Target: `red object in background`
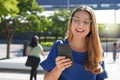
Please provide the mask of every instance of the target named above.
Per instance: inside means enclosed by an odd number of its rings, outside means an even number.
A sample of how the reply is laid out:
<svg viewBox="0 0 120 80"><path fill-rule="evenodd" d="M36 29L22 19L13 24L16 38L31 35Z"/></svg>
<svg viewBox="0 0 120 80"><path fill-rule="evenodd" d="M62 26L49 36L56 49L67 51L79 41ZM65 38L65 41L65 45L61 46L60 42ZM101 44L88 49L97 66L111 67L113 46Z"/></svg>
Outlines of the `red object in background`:
<svg viewBox="0 0 120 80"><path fill-rule="evenodd" d="M5 32L7 32L3 29L0 31Z"/></svg>

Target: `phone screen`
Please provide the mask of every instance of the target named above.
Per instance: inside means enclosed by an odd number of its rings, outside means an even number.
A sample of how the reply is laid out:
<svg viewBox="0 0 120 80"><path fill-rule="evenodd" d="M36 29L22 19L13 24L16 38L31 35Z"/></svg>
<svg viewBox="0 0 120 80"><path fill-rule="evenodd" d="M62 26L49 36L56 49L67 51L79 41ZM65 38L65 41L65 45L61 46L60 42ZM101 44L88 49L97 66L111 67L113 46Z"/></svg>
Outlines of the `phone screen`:
<svg viewBox="0 0 120 80"><path fill-rule="evenodd" d="M57 47L58 51L58 55L61 56L65 56L66 58L70 58L72 61L72 67L73 65L73 60L71 48L70 49L69 45L63 44L59 44Z"/></svg>

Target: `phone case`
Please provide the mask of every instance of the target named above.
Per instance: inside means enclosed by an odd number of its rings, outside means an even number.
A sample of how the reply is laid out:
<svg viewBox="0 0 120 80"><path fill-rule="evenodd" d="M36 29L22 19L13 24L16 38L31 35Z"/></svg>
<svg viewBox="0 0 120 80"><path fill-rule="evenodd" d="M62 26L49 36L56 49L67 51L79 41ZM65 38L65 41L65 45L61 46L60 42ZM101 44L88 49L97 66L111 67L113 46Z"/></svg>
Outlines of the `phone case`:
<svg viewBox="0 0 120 80"><path fill-rule="evenodd" d="M67 45L65 44L59 44L57 47L58 51L58 55L61 56L65 56L66 58L70 58L72 61L72 67L73 65L73 60L71 48Z"/></svg>

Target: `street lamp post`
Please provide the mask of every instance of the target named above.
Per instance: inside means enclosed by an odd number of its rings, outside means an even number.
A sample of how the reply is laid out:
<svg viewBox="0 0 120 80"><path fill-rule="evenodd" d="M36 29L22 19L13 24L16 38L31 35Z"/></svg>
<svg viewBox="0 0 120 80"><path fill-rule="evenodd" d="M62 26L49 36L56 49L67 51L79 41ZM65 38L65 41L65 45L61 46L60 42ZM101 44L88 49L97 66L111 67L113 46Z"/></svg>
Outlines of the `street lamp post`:
<svg viewBox="0 0 120 80"><path fill-rule="evenodd" d="M69 11L70 6L68 5L70 4L69 0L67 0L67 7Z"/></svg>
<svg viewBox="0 0 120 80"><path fill-rule="evenodd" d="M107 33L106 38L106 58L108 55L108 32L109 28L107 26L106 28Z"/></svg>

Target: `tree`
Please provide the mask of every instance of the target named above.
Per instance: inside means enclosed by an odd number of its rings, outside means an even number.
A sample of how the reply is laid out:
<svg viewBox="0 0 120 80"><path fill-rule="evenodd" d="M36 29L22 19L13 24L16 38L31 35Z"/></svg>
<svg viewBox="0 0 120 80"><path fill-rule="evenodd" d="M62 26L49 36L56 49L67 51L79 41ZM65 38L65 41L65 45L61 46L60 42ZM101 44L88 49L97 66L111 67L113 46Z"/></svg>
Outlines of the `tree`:
<svg viewBox="0 0 120 80"><path fill-rule="evenodd" d="M0 19L1 23L0 24L2 26L0 26L2 30L7 36L7 53L6 58L9 58L10 54L9 56L10 50L10 45L12 38L14 34L16 23L15 22L16 18L15 20L14 18L17 14L19 11L18 6L17 8L18 1L16 0L0 0L0 7L1 5L0 10Z"/></svg>
<svg viewBox="0 0 120 80"><path fill-rule="evenodd" d="M39 17L41 24L40 23L40 28L38 29L40 33L41 36L43 33L44 37L44 41L46 41L46 37L49 33L50 32L50 28L53 28L51 26L52 22L45 16L40 16L42 17Z"/></svg>
<svg viewBox="0 0 120 80"><path fill-rule="evenodd" d="M27 30L29 26L28 25L28 21L26 17L29 13L32 14L36 14L37 12L41 12L42 10L43 9L39 7L36 1L37 0L1 0L0 3L1 6L0 9L2 12L0 12L0 16L1 20L0 19L2 28L3 29L5 34L6 34L7 40L6 38L7 42L7 54L6 58L10 58L10 45L14 34L16 30L19 31L21 31L21 29L19 29L21 26L23 31L24 30L26 29L22 27L26 26L27 26Z"/></svg>
<svg viewBox="0 0 120 80"><path fill-rule="evenodd" d="M56 8L54 15L52 16L50 16L50 18L52 22L52 27L53 27L55 28L51 28L51 32L52 32L55 37L56 35L56 40L58 37L59 36L63 36L64 38L64 35L67 29L67 24L70 14L71 11L66 9L65 9L61 11L57 9Z"/></svg>

